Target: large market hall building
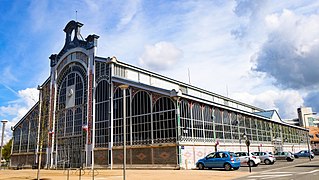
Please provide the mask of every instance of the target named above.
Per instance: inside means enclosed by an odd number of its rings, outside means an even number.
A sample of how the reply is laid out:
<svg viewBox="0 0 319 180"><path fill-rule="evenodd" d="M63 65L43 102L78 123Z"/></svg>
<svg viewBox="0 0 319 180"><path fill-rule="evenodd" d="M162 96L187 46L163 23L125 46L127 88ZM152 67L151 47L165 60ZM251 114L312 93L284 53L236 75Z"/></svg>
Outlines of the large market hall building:
<svg viewBox="0 0 319 180"><path fill-rule="evenodd" d="M39 88L39 101L34 106L13 128L13 144L11 160L11 167L20 166L29 167L40 162L44 166L51 168L80 167L91 167L112 168L121 167L123 160L123 124L126 124L126 135L127 163L128 167L146 167L193 168L198 159L215 150L246 151L246 147L243 138L244 134L250 139L252 151L266 151L285 150L294 152L307 147L307 129L285 123L280 118L275 110L267 111L193 86L122 62L114 58L96 56L97 43L99 36L92 34L83 39L80 33L81 23L71 20L66 26L64 30L66 36L64 46L58 54L53 54L49 57L51 69L50 76Z"/></svg>

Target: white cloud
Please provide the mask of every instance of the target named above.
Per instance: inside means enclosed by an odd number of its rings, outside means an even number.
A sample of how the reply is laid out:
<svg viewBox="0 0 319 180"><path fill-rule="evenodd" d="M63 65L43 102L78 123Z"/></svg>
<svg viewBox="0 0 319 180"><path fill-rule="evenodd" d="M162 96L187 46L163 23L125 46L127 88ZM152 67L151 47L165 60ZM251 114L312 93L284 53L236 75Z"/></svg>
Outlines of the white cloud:
<svg viewBox="0 0 319 180"><path fill-rule="evenodd" d="M35 88L26 88L26 89L18 91L18 93L24 103L27 107L31 107L37 102L39 97L39 93L37 89Z"/></svg>
<svg viewBox="0 0 319 180"><path fill-rule="evenodd" d="M269 32L268 39L262 46L256 57L256 66L255 70L266 73L266 74L275 78L278 86L285 88L303 89L308 88L319 87L319 82L318 78L319 74L318 67L319 69L319 40L318 36L319 32L319 14L315 15L299 15L289 10L283 10L283 12L269 15L267 23L272 26L272 30Z"/></svg>
<svg viewBox="0 0 319 180"><path fill-rule="evenodd" d="M157 43L153 45L147 45L142 55L139 59L139 63L143 66L149 67L150 69L161 70L165 70L169 68L173 68L176 63L181 59L183 55L182 51L175 46L171 43L162 41Z"/></svg>
<svg viewBox="0 0 319 180"><path fill-rule="evenodd" d="M8 122L6 125L5 134L4 138L5 138L4 142L8 142L12 135L12 133L10 127L14 126L21 118L25 116L28 111L35 105L38 100L38 90L35 88L26 88L26 89L18 91L18 96L19 98L14 101L10 102L11 103L6 106L0 106L0 114L1 120L8 120Z"/></svg>
<svg viewBox="0 0 319 180"><path fill-rule="evenodd" d="M122 11L119 23L117 24L117 28L120 30L130 23L136 14L140 7L141 2L139 1L141 0L129 0L124 6L124 10Z"/></svg>
<svg viewBox="0 0 319 180"><path fill-rule="evenodd" d="M256 94L244 93L236 93L232 94L233 97L238 100L259 107L263 109L268 110L274 109L278 111L282 119L290 118L294 118L297 117L297 108L303 105L304 104L303 97L298 91L290 90L282 90L276 89L274 90L267 90L267 91Z"/></svg>

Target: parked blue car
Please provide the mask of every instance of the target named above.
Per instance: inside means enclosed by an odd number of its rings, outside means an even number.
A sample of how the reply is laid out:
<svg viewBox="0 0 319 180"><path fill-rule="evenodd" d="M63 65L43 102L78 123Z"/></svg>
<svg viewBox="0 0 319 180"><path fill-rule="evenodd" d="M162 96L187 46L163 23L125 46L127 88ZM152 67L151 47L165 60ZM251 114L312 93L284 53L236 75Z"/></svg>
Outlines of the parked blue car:
<svg viewBox="0 0 319 180"><path fill-rule="evenodd" d="M303 157L309 157L309 151L307 150L303 150L299 151L299 152L294 154L295 159L296 158ZM314 158L314 154L312 151L310 155L312 159Z"/></svg>
<svg viewBox="0 0 319 180"><path fill-rule="evenodd" d="M197 161L196 166L198 169L213 168L223 168L228 171L232 169L237 170L240 168L240 161L238 157L233 153L231 153L227 151L220 151L218 152L214 152L209 154L205 157Z"/></svg>

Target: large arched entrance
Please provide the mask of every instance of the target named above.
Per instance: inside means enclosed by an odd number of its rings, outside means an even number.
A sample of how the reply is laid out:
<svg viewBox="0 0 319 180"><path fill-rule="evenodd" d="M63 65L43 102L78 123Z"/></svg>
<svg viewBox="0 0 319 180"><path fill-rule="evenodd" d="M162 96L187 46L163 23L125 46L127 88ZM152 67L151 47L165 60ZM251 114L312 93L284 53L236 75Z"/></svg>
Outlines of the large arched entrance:
<svg viewBox="0 0 319 180"><path fill-rule="evenodd" d="M87 83L85 70L82 65L77 63L73 63L66 66L59 76L57 82L57 100L55 128L55 139L56 162L58 167L63 167L67 166L74 167L80 167L85 162L86 156L85 150L86 136L86 131L83 130L87 122L87 89Z"/></svg>

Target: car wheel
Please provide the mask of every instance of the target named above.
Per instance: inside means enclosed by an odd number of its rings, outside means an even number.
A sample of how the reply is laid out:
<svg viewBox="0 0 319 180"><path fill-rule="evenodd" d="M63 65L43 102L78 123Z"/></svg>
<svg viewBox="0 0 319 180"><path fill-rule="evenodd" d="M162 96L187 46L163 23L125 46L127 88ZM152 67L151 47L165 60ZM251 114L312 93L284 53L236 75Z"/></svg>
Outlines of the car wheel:
<svg viewBox="0 0 319 180"><path fill-rule="evenodd" d="M199 163L198 166L199 169L202 170L206 167L201 163Z"/></svg>
<svg viewBox="0 0 319 180"><path fill-rule="evenodd" d="M296 154L295 157L295 158L299 158Z"/></svg>
<svg viewBox="0 0 319 180"><path fill-rule="evenodd" d="M271 163L272 162L268 159L264 160L264 162L266 165L270 165Z"/></svg>
<svg viewBox="0 0 319 180"><path fill-rule="evenodd" d="M252 167L257 165L253 162L255 161L253 161L252 160L248 162L248 166Z"/></svg>
<svg viewBox="0 0 319 180"><path fill-rule="evenodd" d="M237 170L239 169L239 167L235 167L232 169Z"/></svg>
<svg viewBox="0 0 319 180"><path fill-rule="evenodd" d="M230 164L226 163L224 165L224 169L227 171L231 170L231 168L232 168Z"/></svg>

